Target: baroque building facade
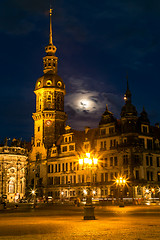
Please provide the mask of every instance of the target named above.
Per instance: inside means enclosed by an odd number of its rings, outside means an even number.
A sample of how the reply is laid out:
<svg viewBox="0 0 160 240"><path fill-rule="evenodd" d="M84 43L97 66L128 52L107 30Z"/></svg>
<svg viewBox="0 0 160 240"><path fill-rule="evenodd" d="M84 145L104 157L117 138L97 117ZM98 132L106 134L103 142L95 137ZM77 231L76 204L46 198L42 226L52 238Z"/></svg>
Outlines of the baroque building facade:
<svg viewBox="0 0 160 240"><path fill-rule="evenodd" d="M52 10L50 10L50 27L49 44L45 47L46 55L43 59L44 67L43 69L44 75L37 80L35 87L36 101L36 111L33 115L34 125L34 137L32 140L32 149L29 156L28 181L30 188L36 188L37 193L37 197L52 197L55 199L62 199L66 198L71 199L76 197L83 198L85 195L85 191L89 185L94 191L94 196L98 198L104 198L110 196L117 197L118 193L118 188L115 183L115 179L119 176L123 176L128 180L124 188L124 195L133 198L148 198L152 196L159 196L160 174L160 129L158 124L151 126L145 108L138 117L137 111L131 100L131 93L127 82L127 89L125 95L125 105L122 107L120 119L116 119L109 110L107 106L100 120L98 127L94 129L86 127L84 131L77 131L66 125L67 116L64 110L65 85L62 79L57 73L58 59L55 55L57 48L53 45L52 36ZM84 163L81 165L79 159L85 159L86 153L90 153L92 159L97 158L99 162L90 166Z"/></svg>
<svg viewBox="0 0 160 240"><path fill-rule="evenodd" d="M26 179L27 159L28 159L26 149L21 147L12 146L10 147L6 145L2 147L0 147L0 179L1 199L2 203L5 199L5 201L14 202L18 201L21 199L25 198L26 190Z"/></svg>

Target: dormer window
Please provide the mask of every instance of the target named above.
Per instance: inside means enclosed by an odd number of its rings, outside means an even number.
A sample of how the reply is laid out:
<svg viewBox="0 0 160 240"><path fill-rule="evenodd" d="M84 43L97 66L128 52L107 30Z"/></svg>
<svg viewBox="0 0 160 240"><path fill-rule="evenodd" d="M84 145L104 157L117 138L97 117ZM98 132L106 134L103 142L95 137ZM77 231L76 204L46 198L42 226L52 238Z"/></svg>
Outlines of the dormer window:
<svg viewBox="0 0 160 240"><path fill-rule="evenodd" d="M114 132L114 127L110 127L109 130L109 134L113 134Z"/></svg>
<svg viewBox="0 0 160 240"><path fill-rule="evenodd" d="M100 131L100 135L105 135L106 133L106 129L101 129Z"/></svg>
<svg viewBox="0 0 160 240"><path fill-rule="evenodd" d="M149 133L149 126L147 125L141 125L141 131L146 134L147 133Z"/></svg>

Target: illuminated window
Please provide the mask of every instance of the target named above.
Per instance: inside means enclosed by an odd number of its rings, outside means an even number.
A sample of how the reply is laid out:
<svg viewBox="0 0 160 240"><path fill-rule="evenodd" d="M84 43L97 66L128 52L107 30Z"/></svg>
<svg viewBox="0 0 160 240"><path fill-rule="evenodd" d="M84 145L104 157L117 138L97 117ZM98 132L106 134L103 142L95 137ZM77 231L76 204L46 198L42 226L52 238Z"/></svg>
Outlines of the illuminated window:
<svg viewBox="0 0 160 240"><path fill-rule="evenodd" d="M9 193L14 193L15 191L15 184L13 180L12 179L9 183Z"/></svg>

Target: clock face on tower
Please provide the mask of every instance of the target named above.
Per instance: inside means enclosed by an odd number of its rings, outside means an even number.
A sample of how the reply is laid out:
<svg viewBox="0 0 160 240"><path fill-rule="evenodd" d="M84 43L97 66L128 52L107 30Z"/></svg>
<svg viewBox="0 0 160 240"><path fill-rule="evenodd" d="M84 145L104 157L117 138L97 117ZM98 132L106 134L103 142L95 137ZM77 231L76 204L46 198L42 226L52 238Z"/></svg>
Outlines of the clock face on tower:
<svg viewBox="0 0 160 240"><path fill-rule="evenodd" d="M45 120L45 125L48 126L49 126L53 123L52 122L51 120L47 120L46 122Z"/></svg>

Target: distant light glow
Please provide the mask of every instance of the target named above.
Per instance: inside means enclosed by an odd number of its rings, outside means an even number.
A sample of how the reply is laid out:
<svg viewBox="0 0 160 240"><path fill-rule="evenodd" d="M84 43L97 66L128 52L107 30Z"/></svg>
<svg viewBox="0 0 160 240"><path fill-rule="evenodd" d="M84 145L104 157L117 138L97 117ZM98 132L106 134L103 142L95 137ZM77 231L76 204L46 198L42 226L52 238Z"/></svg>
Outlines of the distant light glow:
<svg viewBox="0 0 160 240"><path fill-rule="evenodd" d="M86 153L86 155L89 159L90 157L90 153Z"/></svg>
<svg viewBox="0 0 160 240"><path fill-rule="evenodd" d="M94 164L98 164L98 159L97 158L93 158L93 160Z"/></svg>
<svg viewBox="0 0 160 240"><path fill-rule="evenodd" d="M83 159L79 159L79 164L82 165L83 165Z"/></svg>
<svg viewBox="0 0 160 240"><path fill-rule="evenodd" d="M87 194L87 192L84 188L83 192L86 196Z"/></svg>

